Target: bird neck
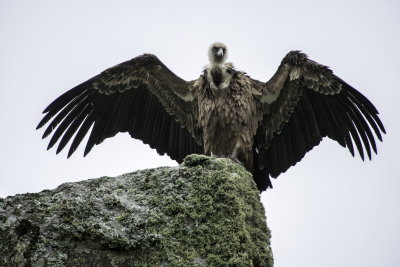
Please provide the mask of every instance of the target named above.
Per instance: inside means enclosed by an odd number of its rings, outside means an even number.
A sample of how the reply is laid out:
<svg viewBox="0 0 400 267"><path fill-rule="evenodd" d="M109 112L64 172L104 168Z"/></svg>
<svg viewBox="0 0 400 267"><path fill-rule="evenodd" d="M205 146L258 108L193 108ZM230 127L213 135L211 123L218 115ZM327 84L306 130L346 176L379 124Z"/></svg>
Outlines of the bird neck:
<svg viewBox="0 0 400 267"><path fill-rule="evenodd" d="M227 88L229 86L229 82L231 78L231 74L227 71L233 67L232 64L228 63L216 64L215 63L210 65L207 69L207 78L210 83L211 88L214 90L218 90Z"/></svg>
<svg viewBox="0 0 400 267"><path fill-rule="evenodd" d="M212 81L216 87L219 87L222 82L223 82L224 76L224 72L225 70L219 66L215 66L210 69L210 73Z"/></svg>

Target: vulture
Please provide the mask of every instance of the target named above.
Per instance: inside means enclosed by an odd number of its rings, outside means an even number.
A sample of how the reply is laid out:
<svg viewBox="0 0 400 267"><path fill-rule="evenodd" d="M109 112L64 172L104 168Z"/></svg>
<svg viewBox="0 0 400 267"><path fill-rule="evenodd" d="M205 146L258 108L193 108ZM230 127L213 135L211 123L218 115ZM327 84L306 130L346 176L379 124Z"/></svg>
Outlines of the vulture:
<svg viewBox="0 0 400 267"><path fill-rule="evenodd" d="M70 142L68 157L76 150L85 136L89 134L84 154L88 154L94 146L120 132L128 132L132 138L139 139L162 155L166 154L179 163L188 155L192 153L228 157L240 163L251 173L260 192L272 187L270 177L275 178L299 161L326 136L348 148L353 157L356 149L363 161L366 153L370 160L372 152L377 153L376 137L381 141L385 130L374 105L361 93L333 73L331 69L312 60L305 54L299 51L291 51L284 57L275 74L266 83L253 79L227 62L227 47L221 43L213 43L208 50L209 63L197 79L190 81L183 80L172 72L154 54L144 54L110 68L69 90L57 98L43 111L44 115L37 128L49 123L43 135L43 139L51 134L48 150L58 142L57 154Z"/></svg>

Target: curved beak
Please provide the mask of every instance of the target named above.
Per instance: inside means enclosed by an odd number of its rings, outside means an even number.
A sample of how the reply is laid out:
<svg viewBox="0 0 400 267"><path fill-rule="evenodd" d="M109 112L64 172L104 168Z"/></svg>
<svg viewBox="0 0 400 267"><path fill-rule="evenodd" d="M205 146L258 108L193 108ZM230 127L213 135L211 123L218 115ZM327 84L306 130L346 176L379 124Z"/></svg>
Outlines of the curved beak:
<svg viewBox="0 0 400 267"><path fill-rule="evenodd" d="M224 54L223 49L221 48L219 48L217 52L217 56L222 57Z"/></svg>

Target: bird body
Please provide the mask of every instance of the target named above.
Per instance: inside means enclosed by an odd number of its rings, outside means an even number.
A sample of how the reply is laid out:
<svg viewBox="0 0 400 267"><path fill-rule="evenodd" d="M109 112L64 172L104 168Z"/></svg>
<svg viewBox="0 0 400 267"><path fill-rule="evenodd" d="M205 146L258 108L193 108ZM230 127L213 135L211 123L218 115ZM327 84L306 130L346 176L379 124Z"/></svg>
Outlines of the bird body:
<svg viewBox="0 0 400 267"><path fill-rule="evenodd" d="M58 142L57 154L73 139L67 156L74 152L86 134L91 130L85 150L85 155L96 145L120 132L125 132L156 149L159 154L167 154L180 163L186 155L194 153L229 157L242 163L251 172L260 192L272 186L270 177L275 178L302 159L305 154L327 136L347 148L354 155L354 144L364 160L364 150L371 159L371 151L377 152L375 135L380 141L385 130L376 109L368 99L333 73L329 68L309 59L306 55L298 51L292 51L287 54L271 79L265 83L251 78L245 73L234 68L232 63L226 63L227 49L223 43L213 43L208 51L210 63L197 80L184 81L167 68L156 56L149 54L142 55L108 69L96 76L66 92L51 103L44 111L45 115L37 129L51 121L44 133L43 138L53 133L48 149Z"/></svg>
<svg viewBox="0 0 400 267"><path fill-rule="evenodd" d="M221 88L213 88L213 83L209 81L209 76L210 70L206 69L205 73L195 89L198 93L197 100L198 98L199 115L198 120L200 128L203 129L203 145L205 154L210 154L230 157L238 160L244 164L248 170L253 171L253 153L252 151L253 137L256 133L259 119L257 115L259 108L254 98L261 93L261 88L255 89L257 85L248 77L244 73L233 70L231 66L228 70L229 74L227 83L226 81L220 84Z"/></svg>

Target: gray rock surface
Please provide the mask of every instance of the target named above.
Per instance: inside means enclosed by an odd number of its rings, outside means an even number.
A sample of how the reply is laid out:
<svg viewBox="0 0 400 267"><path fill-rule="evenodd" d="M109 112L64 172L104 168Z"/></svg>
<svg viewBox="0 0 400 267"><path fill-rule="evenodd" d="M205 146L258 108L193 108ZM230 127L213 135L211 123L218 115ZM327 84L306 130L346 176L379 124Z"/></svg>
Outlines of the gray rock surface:
<svg viewBox="0 0 400 267"><path fill-rule="evenodd" d="M115 177L104 177L73 183L66 183L53 190L45 190L39 193L22 194L0 199L0 266L273 266L273 260L269 242L270 236L259 194L250 174L242 167L227 159L219 159L196 155L187 156L182 166L144 170Z"/></svg>

